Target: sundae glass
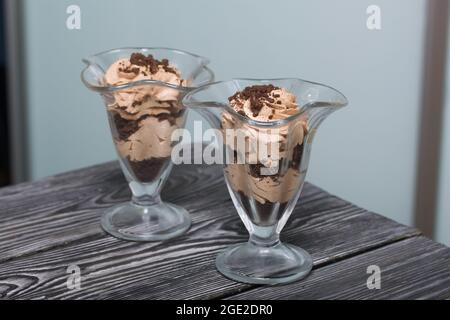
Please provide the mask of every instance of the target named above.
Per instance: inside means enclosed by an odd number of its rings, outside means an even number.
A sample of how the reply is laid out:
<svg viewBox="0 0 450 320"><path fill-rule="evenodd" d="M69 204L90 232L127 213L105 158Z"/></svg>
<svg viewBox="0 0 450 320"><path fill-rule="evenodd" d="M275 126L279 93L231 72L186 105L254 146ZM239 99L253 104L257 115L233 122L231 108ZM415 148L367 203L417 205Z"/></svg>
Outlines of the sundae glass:
<svg viewBox="0 0 450 320"><path fill-rule="evenodd" d="M216 139L223 148L216 149L215 158L223 160L225 181L236 209L250 235L249 242L242 244L234 245L217 256L216 263L217 269L228 278L241 282L259 284L277 284L290 282L306 276L312 268L312 258L306 251L298 247L280 242L279 235L289 218L300 195L307 171L312 142L316 131L322 121L331 113L347 104L347 100L341 93L327 86L297 79L256 80L246 79L237 79L229 81L209 84L188 93L183 100L184 106L200 111L216 129Z"/></svg>
<svg viewBox="0 0 450 320"><path fill-rule="evenodd" d="M181 102L185 94L196 87L209 83L213 80L213 74L206 66L209 61L202 57L182 51L163 48L126 48L107 51L84 59L87 66L82 73L82 81L90 89L100 94L105 103L113 140L116 148L121 167L132 192L132 201L108 209L102 217L102 226L105 231L118 238L135 241L147 241L168 239L184 233L190 226L191 222L188 212L179 206L161 201L160 192L172 168L171 154L173 146L172 132L184 126L186 111Z"/></svg>

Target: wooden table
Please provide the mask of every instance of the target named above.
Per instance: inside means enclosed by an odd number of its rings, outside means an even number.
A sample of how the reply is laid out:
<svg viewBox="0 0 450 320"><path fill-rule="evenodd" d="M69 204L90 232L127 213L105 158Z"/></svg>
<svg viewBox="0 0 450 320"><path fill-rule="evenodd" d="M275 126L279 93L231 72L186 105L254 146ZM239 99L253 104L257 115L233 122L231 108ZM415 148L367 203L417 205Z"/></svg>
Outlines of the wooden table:
<svg viewBox="0 0 450 320"><path fill-rule="evenodd" d="M55 176L38 181L0 189L0 297L4 299L262 299L367 299L450 298L450 249L422 236L418 230L402 225L377 214L369 212L307 183L304 188L301 198L282 235L282 240L298 245L310 252L314 260L314 268L310 276L293 284L271 287L236 283L221 276L215 269L214 261L217 254L226 247L246 240L248 235L235 210L223 181L221 170L218 166L181 166L175 168L163 192L163 198L187 208L192 213L193 225L186 235L166 242L136 243L117 240L102 231L99 220L102 213L108 207L129 199L130 193L117 163L113 162ZM368 265L378 265L381 269L381 289L367 289ZM69 290L67 284L69 265L78 265L81 271L81 290Z"/></svg>

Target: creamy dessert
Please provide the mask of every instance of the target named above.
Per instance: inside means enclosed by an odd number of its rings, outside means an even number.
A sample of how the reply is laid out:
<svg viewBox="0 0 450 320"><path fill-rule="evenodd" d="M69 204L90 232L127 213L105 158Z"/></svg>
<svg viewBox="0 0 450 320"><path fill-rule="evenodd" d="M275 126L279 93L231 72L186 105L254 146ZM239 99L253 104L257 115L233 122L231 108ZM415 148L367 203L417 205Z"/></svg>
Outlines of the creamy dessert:
<svg viewBox="0 0 450 320"><path fill-rule="evenodd" d="M184 111L180 103L179 91L165 86L149 84L142 85L113 92L113 98L107 108L116 147L120 156L128 167L130 172L138 182L148 183L157 179L168 165L172 149L171 136L174 130L183 126L184 118ZM165 59L159 60L150 55L146 56L140 53L133 53L130 57L118 60L109 67L103 80L109 85L119 85L144 80L155 80L178 86L188 86L187 81L181 78L181 73Z"/></svg>
<svg viewBox="0 0 450 320"><path fill-rule="evenodd" d="M300 163L302 158L305 141L308 131L307 119L303 116L284 124L267 127L256 124L252 124L247 120L254 120L262 122L270 122L285 119L300 112L294 94L283 88L276 87L272 85L259 85L248 87L229 98L229 104L237 113L244 117L244 120L227 112L222 113L222 130L232 129L236 132L240 130L245 133L245 149L239 148L237 143L238 137L229 133L224 134L225 143L234 156L233 163L227 165L225 169L226 179L254 224L261 226L271 226L278 222L290 201L296 197L304 181L305 173L300 170ZM258 150L262 147L267 149L267 157L262 158ZM246 161L240 163L238 157Z"/></svg>

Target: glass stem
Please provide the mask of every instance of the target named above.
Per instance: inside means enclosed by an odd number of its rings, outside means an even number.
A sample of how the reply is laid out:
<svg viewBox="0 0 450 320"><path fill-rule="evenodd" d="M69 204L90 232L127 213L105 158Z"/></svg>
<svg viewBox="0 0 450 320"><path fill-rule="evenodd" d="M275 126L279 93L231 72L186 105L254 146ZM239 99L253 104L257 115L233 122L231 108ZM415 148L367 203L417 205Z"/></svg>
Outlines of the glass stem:
<svg viewBox="0 0 450 320"><path fill-rule="evenodd" d="M250 234L249 242L254 245L259 246L267 247L271 247L275 246L280 243L279 235L280 234L276 232L276 227L262 227L254 226L254 230Z"/></svg>
<svg viewBox="0 0 450 320"><path fill-rule="evenodd" d="M160 193L162 186L162 179L159 179L153 183L149 184L144 184L134 181L130 182L129 185L132 192L132 203L141 206L151 206L156 205L161 203L162 201L160 197Z"/></svg>
<svg viewBox="0 0 450 320"><path fill-rule="evenodd" d="M152 206L158 204L162 202L159 194L155 195L145 195L137 196L133 195L132 198L132 202L137 205L142 206Z"/></svg>

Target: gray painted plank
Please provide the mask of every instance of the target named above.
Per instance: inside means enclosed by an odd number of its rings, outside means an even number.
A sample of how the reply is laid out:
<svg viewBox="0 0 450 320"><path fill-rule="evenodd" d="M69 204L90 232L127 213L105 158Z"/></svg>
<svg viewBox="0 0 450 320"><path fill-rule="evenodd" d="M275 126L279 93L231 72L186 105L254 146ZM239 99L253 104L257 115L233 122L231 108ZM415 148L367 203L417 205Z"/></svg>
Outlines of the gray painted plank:
<svg viewBox="0 0 450 320"><path fill-rule="evenodd" d="M225 297L255 287L230 281L217 273L214 266L214 259L218 252L229 245L246 240L247 235L230 200L219 169L215 167L187 166L175 170L165 191L166 198L189 209L193 219L193 226L187 235L166 242L146 243L136 243L120 241L104 234L100 228L98 219L103 209L130 196L126 185L115 164L109 164L51 178L32 184L26 184L0 190L0 208L7 209L0 214L0 257L4 259L0 266L0 298L79 298L95 299L117 298L150 299L193 298L204 299ZM317 267L406 238L418 235L418 231L362 209L331 195L312 185L306 184L300 201L281 236L284 240L301 246L312 254ZM82 291L69 291L66 286L66 267L71 264L80 265L82 272Z"/></svg>
<svg viewBox="0 0 450 320"><path fill-rule="evenodd" d="M30 254L84 239L104 237L104 233L99 227L99 219L104 209L116 204L130 199L130 192L117 163L113 162L51 177L32 183L26 183L6 188L0 189L0 262L19 256ZM222 174L219 167L202 168L195 166L188 166L183 168L175 167L171 176L163 191L163 198L180 205L190 208L189 204L193 195L199 197L223 188ZM228 199L227 192L217 192L217 201L223 201ZM190 207L197 209L203 205L202 197Z"/></svg>
<svg viewBox="0 0 450 320"><path fill-rule="evenodd" d="M450 299L450 249L424 237L413 237L342 261L313 270L312 274L303 281L283 286L271 287L258 287L234 296L230 299L381 299ZM381 288L368 290L366 283L368 277L367 270L368 265L378 265L381 270Z"/></svg>

